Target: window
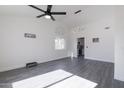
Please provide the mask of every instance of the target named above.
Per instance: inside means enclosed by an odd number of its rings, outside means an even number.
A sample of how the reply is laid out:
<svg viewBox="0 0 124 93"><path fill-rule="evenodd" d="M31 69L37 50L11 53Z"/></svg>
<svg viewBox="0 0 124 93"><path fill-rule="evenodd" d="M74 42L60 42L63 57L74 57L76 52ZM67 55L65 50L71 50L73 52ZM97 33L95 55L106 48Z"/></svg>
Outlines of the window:
<svg viewBox="0 0 124 93"><path fill-rule="evenodd" d="M65 40L62 38L56 38L55 41L55 49L57 50L61 50L65 49Z"/></svg>

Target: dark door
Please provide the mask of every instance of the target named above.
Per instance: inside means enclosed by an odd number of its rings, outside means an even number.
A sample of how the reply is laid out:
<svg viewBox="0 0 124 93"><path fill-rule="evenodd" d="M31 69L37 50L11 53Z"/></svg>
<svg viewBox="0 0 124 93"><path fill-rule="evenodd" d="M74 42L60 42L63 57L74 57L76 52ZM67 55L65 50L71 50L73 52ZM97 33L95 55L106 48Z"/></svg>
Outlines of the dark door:
<svg viewBox="0 0 124 93"><path fill-rule="evenodd" d="M84 43L85 45L84 38L78 38L77 47L77 56L80 57L84 57L84 45L85 47Z"/></svg>

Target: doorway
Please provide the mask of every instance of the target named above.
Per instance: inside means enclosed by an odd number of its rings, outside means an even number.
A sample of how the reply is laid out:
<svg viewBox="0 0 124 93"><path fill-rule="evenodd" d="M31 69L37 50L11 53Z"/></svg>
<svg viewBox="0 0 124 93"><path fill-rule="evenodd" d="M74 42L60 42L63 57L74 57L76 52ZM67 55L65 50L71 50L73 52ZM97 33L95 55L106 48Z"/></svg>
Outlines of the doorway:
<svg viewBox="0 0 124 93"><path fill-rule="evenodd" d="M84 58L85 53L84 49L85 43L85 38L83 37L79 38L77 40L77 57L83 57Z"/></svg>

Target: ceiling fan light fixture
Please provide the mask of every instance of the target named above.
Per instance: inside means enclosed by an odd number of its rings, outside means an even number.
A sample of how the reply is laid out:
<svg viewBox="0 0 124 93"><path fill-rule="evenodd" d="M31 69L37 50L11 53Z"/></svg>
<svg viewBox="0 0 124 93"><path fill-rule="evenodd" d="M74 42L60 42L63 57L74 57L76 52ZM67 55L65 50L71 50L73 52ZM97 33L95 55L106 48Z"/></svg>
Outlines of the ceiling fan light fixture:
<svg viewBox="0 0 124 93"><path fill-rule="evenodd" d="M46 11L37 7L33 5L28 5L31 7L38 10L39 11L45 13L37 16L35 17L39 18L44 17L46 19L52 19L50 20L55 21L55 17L54 19L53 15L66 15L66 12L51 12L52 6L53 5L49 5L48 4L47 9Z"/></svg>
<svg viewBox="0 0 124 93"><path fill-rule="evenodd" d="M49 15L45 15L46 20L47 19L51 19L51 16Z"/></svg>

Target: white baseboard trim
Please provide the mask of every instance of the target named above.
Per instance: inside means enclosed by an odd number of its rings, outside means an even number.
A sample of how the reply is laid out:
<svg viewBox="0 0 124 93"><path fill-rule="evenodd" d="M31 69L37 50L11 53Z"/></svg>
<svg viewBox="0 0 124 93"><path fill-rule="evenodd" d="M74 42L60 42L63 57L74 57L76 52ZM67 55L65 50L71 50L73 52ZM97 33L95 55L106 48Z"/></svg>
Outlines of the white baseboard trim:
<svg viewBox="0 0 124 93"><path fill-rule="evenodd" d="M26 63L22 65L20 65L16 66L18 65L14 66L10 66L12 67L6 66L2 67L1 65L0 70L0 72L10 71L11 70L23 68L26 66ZM38 62L39 64L43 63L56 61L59 60L66 58L68 58L68 56L64 56L66 57L62 57L58 58L45 61ZM28 62L27 61L27 63L28 63Z"/></svg>
<svg viewBox="0 0 124 93"><path fill-rule="evenodd" d="M99 61L110 63L115 63L113 61L100 59L88 57L85 57L85 59L87 59Z"/></svg>

